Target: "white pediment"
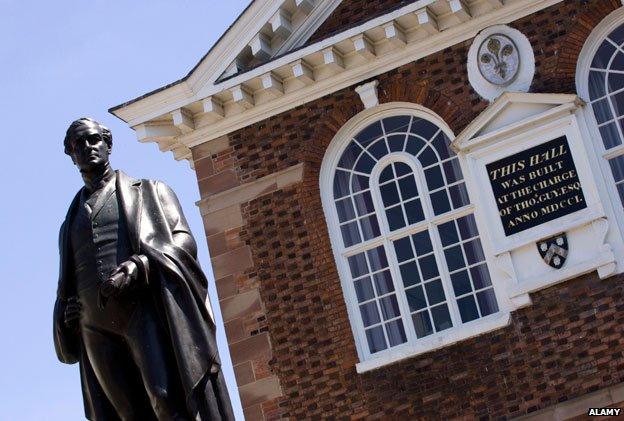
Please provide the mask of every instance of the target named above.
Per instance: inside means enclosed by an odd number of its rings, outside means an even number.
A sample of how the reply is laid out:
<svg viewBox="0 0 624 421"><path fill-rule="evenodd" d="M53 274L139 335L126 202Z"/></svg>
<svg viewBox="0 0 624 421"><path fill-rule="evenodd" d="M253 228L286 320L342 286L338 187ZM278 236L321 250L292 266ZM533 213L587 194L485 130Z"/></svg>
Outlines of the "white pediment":
<svg viewBox="0 0 624 421"><path fill-rule="evenodd" d="M508 92L501 95L491 104L453 140L453 145L456 150L465 150L475 147L509 131L519 130L521 126L534 125L541 120L547 120L561 113L571 113L583 103L575 94L553 94Z"/></svg>

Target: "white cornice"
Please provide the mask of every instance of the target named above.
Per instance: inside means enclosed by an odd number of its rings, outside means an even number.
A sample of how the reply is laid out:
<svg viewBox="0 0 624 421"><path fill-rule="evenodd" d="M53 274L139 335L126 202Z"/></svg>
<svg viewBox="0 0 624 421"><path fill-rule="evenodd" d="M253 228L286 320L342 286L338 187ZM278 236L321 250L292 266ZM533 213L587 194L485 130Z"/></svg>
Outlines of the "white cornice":
<svg viewBox="0 0 624 421"><path fill-rule="evenodd" d="M171 113L182 107L188 107L207 97L215 97L224 103L226 111L224 118L205 124L195 124L195 131L176 137L176 142L191 147L241 128L377 75L474 37L479 31L491 25L511 22L557 3L563 0L507 0L503 6L482 12L463 23L448 11L434 16L439 32L431 33L430 28L410 28L406 44L394 43L384 37L383 25L411 18L418 22L417 12L425 11L430 15L434 10L443 11L449 4L440 0L420 0L401 8L274 60L216 85L205 85L200 94L189 95L188 89L169 94L164 90L119 110L114 113L128 121L131 127L156 119L161 120L170 118ZM295 85L295 77L284 79L285 94L266 99L262 90L261 77L271 72L283 72L299 60L314 68L315 79L311 83ZM376 37L375 44L376 55L365 57L357 57L349 49L353 38L361 34ZM247 85L256 98L254 106L246 109L231 106L232 98L227 94L234 86ZM344 54L345 68L331 71L315 60L327 47ZM196 118L204 118L198 114Z"/></svg>

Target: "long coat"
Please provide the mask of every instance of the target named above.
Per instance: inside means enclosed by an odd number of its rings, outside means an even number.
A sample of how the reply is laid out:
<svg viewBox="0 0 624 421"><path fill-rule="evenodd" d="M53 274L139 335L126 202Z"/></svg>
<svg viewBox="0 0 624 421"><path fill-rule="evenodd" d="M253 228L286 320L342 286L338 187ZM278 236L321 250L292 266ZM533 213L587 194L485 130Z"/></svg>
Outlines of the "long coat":
<svg viewBox="0 0 624 421"><path fill-rule="evenodd" d="M215 324L205 305L207 290L207 281L197 262L195 244L176 196L169 187L158 181L133 179L118 170L116 177L116 187L119 200L120 214L126 221L133 253L145 255L149 259L150 272L148 287L155 298L174 357L177 371L186 401L188 414L198 420L213 419L234 419L220 367L215 336ZM99 385L82 344L79 333L67 329L64 323L64 312L67 299L76 294L71 251L69 247L69 227L78 205L79 191L71 205L60 231L59 245L60 251L60 269L56 303L54 310L54 340L57 356L61 362L69 364L79 362L86 417L91 420L114 420L118 418ZM186 233L186 241L176 241L175 234Z"/></svg>

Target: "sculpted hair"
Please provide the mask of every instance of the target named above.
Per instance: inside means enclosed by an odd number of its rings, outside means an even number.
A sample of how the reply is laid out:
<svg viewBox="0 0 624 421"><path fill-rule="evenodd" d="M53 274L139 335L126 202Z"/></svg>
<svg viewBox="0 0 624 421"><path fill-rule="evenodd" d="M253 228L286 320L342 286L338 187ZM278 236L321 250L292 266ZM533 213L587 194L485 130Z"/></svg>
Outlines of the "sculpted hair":
<svg viewBox="0 0 624 421"><path fill-rule="evenodd" d="M107 144L109 148L112 148L112 135L109 129L100 123L91 118L87 117L83 117L72 122L66 132L66 135L64 139L64 151L67 155L71 155L72 147L71 140L76 129L81 126L98 126L102 134L103 139Z"/></svg>

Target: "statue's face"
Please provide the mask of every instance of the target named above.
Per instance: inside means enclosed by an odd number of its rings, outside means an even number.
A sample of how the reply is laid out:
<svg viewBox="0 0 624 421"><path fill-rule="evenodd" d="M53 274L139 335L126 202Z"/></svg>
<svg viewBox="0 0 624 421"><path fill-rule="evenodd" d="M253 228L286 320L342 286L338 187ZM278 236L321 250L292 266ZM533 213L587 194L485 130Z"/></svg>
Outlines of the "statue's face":
<svg viewBox="0 0 624 421"><path fill-rule="evenodd" d="M73 161L81 171L89 171L104 165L108 162L111 150L103 138L99 126L89 124L77 127L74 131L71 143L72 147L71 156Z"/></svg>

